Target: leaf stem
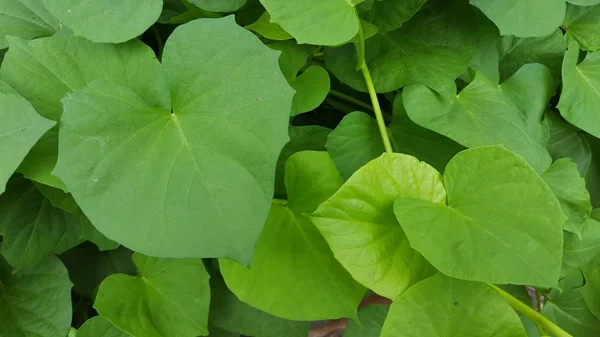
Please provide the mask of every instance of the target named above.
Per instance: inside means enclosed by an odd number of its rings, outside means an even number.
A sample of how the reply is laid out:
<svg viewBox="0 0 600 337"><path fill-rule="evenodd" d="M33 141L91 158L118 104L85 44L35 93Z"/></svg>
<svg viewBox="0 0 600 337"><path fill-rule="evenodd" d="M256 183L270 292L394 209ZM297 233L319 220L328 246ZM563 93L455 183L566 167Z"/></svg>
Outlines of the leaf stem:
<svg viewBox="0 0 600 337"><path fill-rule="evenodd" d="M329 93L332 96L339 98L356 105L371 112L373 112L374 111L372 106L367 103L353 97L349 95L334 90L330 90Z"/></svg>
<svg viewBox="0 0 600 337"><path fill-rule="evenodd" d="M357 62L357 70L360 69L365 80L372 103L373 111L375 115L386 153L393 153L393 152L387 129L383 115L369 69L368 68L365 59L365 43L364 34L362 29L362 25L359 26L359 39L356 45L358 61Z"/></svg>
<svg viewBox="0 0 600 337"><path fill-rule="evenodd" d="M487 284L496 290L507 302L513 309L519 312L537 325L541 327L546 331L556 337L574 337L568 333L551 321L532 308L523 303L516 298L511 295L498 287L492 284Z"/></svg>

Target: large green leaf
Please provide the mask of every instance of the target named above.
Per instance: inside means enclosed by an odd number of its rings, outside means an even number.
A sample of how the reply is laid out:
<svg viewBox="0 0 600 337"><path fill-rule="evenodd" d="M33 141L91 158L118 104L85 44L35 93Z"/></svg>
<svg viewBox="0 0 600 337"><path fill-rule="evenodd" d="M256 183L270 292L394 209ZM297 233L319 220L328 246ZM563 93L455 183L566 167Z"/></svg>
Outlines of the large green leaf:
<svg viewBox="0 0 600 337"><path fill-rule="evenodd" d="M575 39L580 45L583 50L594 51L600 49L600 5L591 7L581 7L570 5L568 5L565 20L563 25L567 33L568 37Z"/></svg>
<svg viewBox="0 0 600 337"><path fill-rule="evenodd" d="M55 122L42 117L38 115L34 108L23 98L14 93L5 93L0 89L0 119L2 122L0 125L0 158L2 158L2 165L0 165L0 195L5 191L6 184L25 157L41 136L56 124Z"/></svg>
<svg viewBox="0 0 600 337"><path fill-rule="evenodd" d="M565 218L558 201L548 186L523 158L501 146L491 146L465 150L453 158L447 166L444 176L444 184L448 193L448 206L425 200L402 198L395 201L394 211L412 246L424 256L434 266L446 275L467 280L505 284L523 284L547 287L557 286L561 267L563 238L562 231Z"/></svg>
<svg viewBox="0 0 600 337"><path fill-rule="evenodd" d="M421 11L399 29L391 32L376 35L366 41L366 61L371 73L376 92L389 92L405 86L417 83L424 84L437 89L447 89L448 81L452 81L467 69L475 47L476 35L474 27L476 19L473 9L463 1L451 1L435 0L429 2ZM347 45L340 48L326 49L325 60L327 68L342 82L359 91L367 92L365 82L360 72L355 71L357 60L355 46Z"/></svg>
<svg viewBox="0 0 600 337"><path fill-rule="evenodd" d="M554 160L562 158L569 158L577 164L580 175L586 175L591 163L592 155L590 145L583 132L564 121L557 112L552 111L546 114L546 119L549 123L549 131L550 129L549 139L546 145L548 151Z"/></svg>
<svg viewBox="0 0 600 337"><path fill-rule="evenodd" d="M0 4L0 49L8 48L8 43L5 36L17 36L26 39L48 36L52 35L60 29L60 25L58 20L52 16L44 6L41 0L14 0L10 1L2 1Z"/></svg>
<svg viewBox="0 0 600 337"><path fill-rule="evenodd" d="M370 305L367 307L360 310L358 316L358 321L350 321L344 333L344 337L380 337L382 328L390 307L389 305L379 305Z"/></svg>
<svg viewBox="0 0 600 337"><path fill-rule="evenodd" d="M584 285L584 279L582 273L577 269L573 269L560 283L560 288L563 289L562 293L557 289L552 290L549 295L550 300L546 302L541 312L545 316L554 322L569 333L577 337L596 337L600 335L600 321L589 310L578 288Z"/></svg>
<svg viewBox="0 0 600 337"><path fill-rule="evenodd" d="M111 275L102 282L95 300L94 307L100 315L122 330L134 336L155 337L191 337L208 334L207 326L210 297L209 276L201 259L161 259L144 256L136 253L132 257L140 275L136 277L120 274Z"/></svg>
<svg viewBox="0 0 600 337"><path fill-rule="evenodd" d="M560 26L565 16L566 5L564 0L498 0L494 1L484 0L470 0L471 4L477 7L497 25L500 30L501 35L514 35L518 37L539 37L546 36L552 33L556 28Z"/></svg>
<svg viewBox="0 0 600 337"><path fill-rule="evenodd" d="M62 252L82 242L81 236L82 232L80 218L53 206L35 187L31 182L22 178L17 178L10 181L7 190L0 198L0 233L4 235L4 240L1 251L5 258L17 271L26 267L34 266L51 254Z"/></svg>
<svg viewBox="0 0 600 337"><path fill-rule="evenodd" d="M99 316L96 316L86 321L77 332L76 337L129 337L130 335L120 330L105 319Z"/></svg>
<svg viewBox="0 0 600 337"><path fill-rule="evenodd" d="M319 206L311 219L328 242L335 256L356 280L379 294L388 298L395 298L413 284L433 274L434 270L431 266L418 252L411 248L407 238L393 213L393 203L395 199L404 197L427 200L436 203L444 203L446 196L440 174L428 165L411 156L399 154L385 154L368 163L351 176L341 188L330 198Z"/></svg>
<svg viewBox="0 0 600 337"><path fill-rule="evenodd" d="M352 112L344 117L338 126L329 134L326 146L328 152L344 179L348 179L351 175L361 167L370 161L378 157L384 152L384 148L379 130L375 119L361 112Z"/></svg>
<svg viewBox="0 0 600 337"><path fill-rule="evenodd" d="M247 0L186 0L198 7L205 10L213 12L233 12L241 8L245 4Z"/></svg>
<svg viewBox="0 0 600 337"><path fill-rule="evenodd" d="M579 293L580 292L586 304L589 309L596 317L596 318L600 319L600 266L595 265L591 265L586 267L583 271L585 278L585 285L579 289Z"/></svg>
<svg viewBox="0 0 600 337"><path fill-rule="evenodd" d="M230 260L220 260L221 271L228 286L242 301L254 307L273 315L294 320L319 320L354 316L365 289L354 281L348 273L335 259L327 243L310 221L303 213L314 211L319 204L333 194L342 184L342 178L326 152L305 151L292 155L286 165L285 181L289 198L286 206L274 202L262 233L256 245L254 256L250 270Z"/></svg>
<svg viewBox="0 0 600 337"><path fill-rule="evenodd" d="M71 285L66 269L56 257L48 257L39 264L14 274L12 269L0 254L0 323L0 336L7 337L49 337L66 336L71 324L71 300L70 291Z"/></svg>
<svg viewBox="0 0 600 337"><path fill-rule="evenodd" d="M489 336L500 337L527 337L525 331L518 316L499 294L486 284L464 281L451 278L438 273L434 276L419 283L412 287L399 297L392 305L382 331L381 337L421 337L425 336L454 337Z"/></svg>
<svg viewBox="0 0 600 337"><path fill-rule="evenodd" d="M446 136L467 147L490 145L502 145L526 158L536 171L543 172L551 163L551 158L545 147L548 135L542 119L550 97L554 94L555 83L549 71L544 65L530 64L522 68L508 80L499 85L492 82L479 73L471 83L456 95L443 97L428 87L421 85L412 86L405 89L402 96L408 115L415 123Z"/></svg>
<svg viewBox="0 0 600 337"><path fill-rule="evenodd" d="M236 25L231 16L223 19L200 19L178 27L166 43L163 58L165 68L171 79L172 109L152 104L127 87L110 81L96 81L64 99L65 110L61 122L59 161L54 173L64 181L82 209L98 229L108 237L138 252L161 257L226 257L247 264L267 215L273 193L276 160L287 139L287 125L293 92L281 74L276 62L278 53L266 47L250 32Z"/></svg>
<svg viewBox="0 0 600 337"><path fill-rule="evenodd" d="M159 63L151 49L139 41L133 41L118 45L93 43L82 38L71 36L56 36L32 41L10 38L10 48L5 57L0 70L0 78L7 83L31 103L39 114L48 119L59 121L63 110L61 99L68 93L82 88L95 79L107 79L128 86L141 97L152 104L166 109L170 108L170 96L168 92L159 90L164 88L166 82ZM47 132L31 151L18 170L30 179L58 188L66 189L63 183L51 173L57 162L58 132L56 128Z"/></svg>
<svg viewBox="0 0 600 337"><path fill-rule="evenodd" d="M342 44L352 39L359 31L360 22L353 4L346 0L260 0L271 16L271 21L278 24L301 44L330 45L330 46Z"/></svg>
<svg viewBox="0 0 600 337"><path fill-rule="evenodd" d="M230 331L232 331L249 336L260 337L307 337L311 326L310 322L292 321L273 316L259 310L241 301L230 291L222 280L218 280L212 279L212 294L210 323L214 326Z"/></svg>
<svg viewBox="0 0 600 337"><path fill-rule="evenodd" d="M427 0L375 0L373 1L365 2L357 6L361 17L371 23L378 27L379 31L384 32L392 31L400 27L405 22L409 20L423 5Z"/></svg>
<svg viewBox="0 0 600 337"><path fill-rule="evenodd" d="M548 185L559 201L563 210L567 217L567 221L565 222L564 229L577 234L581 234L582 227L590 215L592 208L589 191L587 191L584 178L580 176L576 165L570 159L566 158L557 161L541 175L543 179Z"/></svg>
<svg viewBox="0 0 600 337"><path fill-rule="evenodd" d="M135 38L149 28L153 23L157 21L162 11L163 0L122 0L116 1L80 0L40 0L50 13L73 31L75 35L81 36L95 42L104 43L121 43Z"/></svg>
<svg viewBox="0 0 600 337"><path fill-rule="evenodd" d="M600 52L589 52L581 63L579 63L579 48L576 42L570 43L564 59L562 71L563 79L562 91L558 107L562 116L572 124L596 137L600 138L600 115L594 112L600 110Z"/></svg>

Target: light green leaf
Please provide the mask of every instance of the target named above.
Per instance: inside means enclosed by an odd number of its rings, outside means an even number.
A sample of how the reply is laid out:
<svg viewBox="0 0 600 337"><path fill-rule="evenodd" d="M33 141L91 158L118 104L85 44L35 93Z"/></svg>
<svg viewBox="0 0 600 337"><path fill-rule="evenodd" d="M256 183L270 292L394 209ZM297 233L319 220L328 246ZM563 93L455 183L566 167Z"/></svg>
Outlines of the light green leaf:
<svg viewBox="0 0 600 337"><path fill-rule="evenodd" d="M329 134L326 146L327 150L336 166L344 179L346 180L356 171L370 161L378 157L384 152L384 148L377 124L375 119L361 112L352 112L344 117L334 131Z"/></svg>
<svg viewBox="0 0 600 337"><path fill-rule="evenodd" d="M239 300L226 286L222 280L216 280L212 279L212 285L211 316L210 321L212 325L229 331L233 331L239 334L243 334L248 336L265 337L307 337L311 326L310 322L299 322L287 320L270 315L255 308Z"/></svg>
<svg viewBox="0 0 600 337"><path fill-rule="evenodd" d="M44 6L41 0L14 0L10 1L3 1L0 5L0 49L8 48L8 43L5 36L17 36L26 39L30 39L52 35L60 29L60 25L58 20L52 16Z"/></svg>
<svg viewBox="0 0 600 337"><path fill-rule="evenodd" d="M38 113L44 117L59 122L63 108L60 100L68 93L82 88L95 79L108 79L128 86L141 97L153 105L168 109L170 105L170 96L168 92L159 90L164 88L166 82L159 63L151 49L139 41L133 41L118 45L93 43L82 38L71 36L57 36L30 41L10 38L10 49L6 54L0 70L0 78L7 83L32 104ZM17 170L28 178L50 186L66 190L64 184L51 173L56 164L58 143L58 130L55 128L46 133L34 147ZM127 74L137 74L132 77Z"/></svg>
<svg viewBox="0 0 600 337"><path fill-rule="evenodd" d="M49 337L66 336L70 328L72 311L71 306L71 284L66 269L56 257L48 257L35 266L23 270L15 274L12 273L12 269L0 255L0 323L0 336L7 337Z"/></svg>
<svg viewBox="0 0 600 337"><path fill-rule="evenodd" d="M589 52L581 63L578 64L579 54L578 44L572 41L569 45L568 51L565 55L562 71L563 77L562 93L557 107L564 118L572 124L598 138L600 138L600 116L592 112L600 110L600 52Z"/></svg>
<svg viewBox="0 0 600 337"><path fill-rule="evenodd" d="M381 337L421 337L425 336L454 337L489 336L500 337L523 337L527 336L519 318L515 312L495 290L485 284L453 279L438 273L434 276L419 283L412 287L399 297L392 305L382 331Z"/></svg>
<svg viewBox="0 0 600 337"><path fill-rule="evenodd" d="M600 49L600 21L600 6L588 7L581 7L570 5L568 5L564 24L563 24L569 38L576 40L580 45L583 50L594 51ZM600 1L595 1L597 5Z"/></svg>
<svg viewBox="0 0 600 337"><path fill-rule="evenodd" d="M101 283L105 279L110 275L118 273L132 275L136 275L136 270L132 260L132 256L133 252L123 247L108 251L101 251L95 246L89 243L83 243L62 254L60 258L67 267L69 271L70 278L74 284L73 290L83 296L93 299L97 288Z"/></svg>
<svg viewBox="0 0 600 337"><path fill-rule="evenodd" d="M293 99L291 116L293 116L316 109L321 105L329 93L330 87L330 80L328 72L324 68L317 66L310 66L298 77L289 84L297 91Z"/></svg>
<svg viewBox="0 0 600 337"><path fill-rule="evenodd" d="M563 239L562 234L563 224L566 219L557 200L548 186L523 158L501 146L491 146L465 150L453 158L447 166L444 176L444 184L448 192L448 206L430 201L404 198L395 201L394 211L412 246L424 256L435 267L446 275L467 280L504 284L524 284L551 288L557 284L561 267Z"/></svg>
<svg viewBox="0 0 600 337"><path fill-rule="evenodd" d="M600 321L590 311L586 306L586 304L578 288L584 285L584 279L582 274L578 269L574 269L561 281L559 287L564 290L562 293L556 289L550 291L550 301L546 302L541 312L545 316L572 335L578 337L597 337L600 333Z"/></svg>
<svg viewBox="0 0 600 337"><path fill-rule="evenodd" d="M406 88L403 92L404 105L411 120L422 126L446 136L467 147L501 144L526 158L536 171L543 172L551 163L551 158L545 147L548 136L542 118L550 98L554 94L555 83L549 71L545 66L537 64L529 64L520 69L515 75L500 85L495 84L479 73L471 83L456 95L442 97L427 86L417 85Z"/></svg>
<svg viewBox="0 0 600 337"><path fill-rule="evenodd" d="M246 4L246 0L186 0L198 7L205 10L213 12L232 12L236 11Z"/></svg>
<svg viewBox="0 0 600 337"><path fill-rule="evenodd" d="M238 298L254 307L273 315L291 320L320 320L354 316L365 289L355 282L349 274L335 259L327 243L303 213L314 211L319 204L333 194L342 184L342 180L335 166L326 152L310 152L306 151L292 155L286 165L285 180L289 199L287 205L273 204L263 231L256 245L254 256L250 270L230 260L220 260L221 271L228 286Z"/></svg>
<svg viewBox="0 0 600 337"><path fill-rule="evenodd" d="M260 0L271 16L271 21L278 24L301 44L306 44L325 45L332 46L341 44L350 40L358 33L360 22L353 4L345 0Z"/></svg>
<svg viewBox="0 0 600 337"><path fill-rule="evenodd" d="M369 3L364 3L358 6L359 11L361 17L378 27L379 31L384 32L392 31L400 27L405 22L409 20L423 5L427 0L376 0Z"/></svg>
<svg viewBox="0 0 600 337"><path fill-rule="evenodd" d="M287 127L293 92L281 74L276 62L278 53L266 47L251 33L236 25L232 16L222 19L201 19L178 27L166 43L163 58L165 68L171 79L172 109L153 105L127 87L109 81L97 81L65 98L65 111L61 123L59 160L54 172L64 181L82 209L96 227L109 238L138 252L165 257L227 257L246 264L250 261L254 245L266 218L272 197L276 161L282 147L287 142Z"/></svg>
<svg viewBox="0 0 600 337"><path fill-rule="evenodd" d="M100 316L96 316L86 321L76 333L76 337L129 337L130 335L120 330L109 322Z"/></svg>
<svg viewBox="0 0 600 337"><path fill-rule="evenodd" d="M586 284L583 287L579 288L579 293L580 292L586 304L589 309L596 317L596 318L600 319L600 266L590 265L583 270L584 275Z"/></svg>
<svg viewBox="0 0 600 337"><path fill-rule="evenodd" d="M405 110L402 100L402 95L396 95L393 105L393 117L392 122L388 128L390 138L394 151L414 156L420 160L426 162L440 172L444 171L447 164L457 153L465 149L464 147L452 140L444 136L416 124L409 118Z"/></svg>
<svg viewBox="0 0 600 337"><path fill-rule="evenodd" d="M103 43L121 43L135 38L140 35L157 21L162 11L163 0L121 0L117 1L77 0L41 0L50 13L73 31L75 35L81 36L94 42Z"/></svg>
<svg viewBox="0 0 600 337"><path fill-rule="evenodd" d="M60 253L82 242L80 218L55 207L39 192L31 182L22 178L16 178L9 182L7 190L0 198L0 232L5 236L1 251L8 262L17 270L36 265L53 253Z"/></svg>
<svg viewBox="0 0 600 337"><path fill-rule="evenodd" d="M427 164L419 161L415 157L399 154L384 154L378 158L368 163L351 176L333 196L319 206L311 219L326 239L336 258L350 273L358 281L370 289L387 298L395 298L413 284L433 274L435 270L431 266L418 252L411 248L407 238L393 213L393 203L395 199L403 197L427 200L436 203L443 203L446 196L440 174Z"/></svg>
<svg viewBox="0 0 600 337"><path fill-rule="evenodd" d="M265 11L259 18L258 20L253 23L244 27L259 34L268 39L275 40L288 40L294 38L284 30L278 24L272 23L269 13Z"/></svg>
<svg viewBox="0 0 600 337"><path fill-rule="evenodd" d="M546 147L554 161L563 158L569 158L577 164L580 175L586 175L590 166L592 155L589 143L582 131L565 122L557 112L551 111L546 113L546 119L549 123L550 136Z"/></svg>
<svg viewBox="0 0 600 337"><path fill-rule="evenodd" d="M157 337L191 337L208 334L207 326L210 297L209 276L201 259L161 259L144 256L135 252L133 259L139 273L137 277L121 274L111 275L102 282L95 300L94 307L101 316L122 330L134 336Z"/></svg>
<svg viewBox="0 0 600 337"><path fill-rule="evenodd" d="M504 80L509 78L523 66L529 63L541 63L548 67L550 71L555 78L560 78L561 66L566 47L563 35L560 29L556 29L553 33L547 36L541 37L520 38L510 35L503 37L498 45L500 78Z"/></svg>
<svg viewBox="0 0 600 337"><path fill-rule="evenodd" d="M0 93L0 119L2 122L0 125L0 158L2 158L2 163L0 166L0 196L5 190L6 184L12 175L21 163L31 149L41 137L45 133L57 123L42 117L38 115L34 108L23 98L14 93Z"/></svg>
<svg viewBox="0 0 600 337"><path fill-rule="evenodd" d="M592 217L591 217L583 224L580 235L565 232L563 254L563 264L577 268L581 268L585 266L595 257L600 253L600 222Z"/></svg>
<svg viewBox="0 0 600 337"><path fill-rule="evenodd" d="M586 188L585 182L584 178L580 176L576 166L570 159L566 158L557 161L541 175L542 179L546 182L559 201L564 212L567 217L564 227L565 230L580 235L583 225L589 217L592 210L590 195Z"/></svg>
<svg viewBox="0 0 600 337"><path fill-rule="evenodd" d="M560 26L565 16L566 5L564 0L500 0L496 1L480 0L470 0L471 4L477 7L492 21L496 24L500 30L501 35L514 35L518 37L539 37L546 36L552 33L556 28Z"/></svg>
<svg viewBox="0 0 600 337"><path fill-rule="evenodd" d="M344 333L344 337L380 337L382 328L390 307L389 305L374 305L372 304L360 310L358 316L358 321L350 321Z"/></svg>
<svg viewBox="0 0 600 337"><path fill-rule="evenodd" d="M477 35L475 31L476 19L475 9L462 1L429 1L412 19L404 24L401 28L391 32L376 35L366 41L366 61L371 73L375 89L380 93L389 92L416 83L427 85L438 90L447 89L448 81L452 81L466 70L474 52ZM350 45L339 48L325 50L325 66L343 83L359 91L368 92L362 74L355 70L357 59L355 47Z"/></svg>
<svg viewBox="0 0 600 337"><path fill-rule="evenodd" d="M309 55L308 50L306 46L299 45L293 41L284 41L280 42L276 42L268 45L270 48L281 51L279 59L279 65L286 79L290 82L296 79L299 72L307 63Z"/></svg>

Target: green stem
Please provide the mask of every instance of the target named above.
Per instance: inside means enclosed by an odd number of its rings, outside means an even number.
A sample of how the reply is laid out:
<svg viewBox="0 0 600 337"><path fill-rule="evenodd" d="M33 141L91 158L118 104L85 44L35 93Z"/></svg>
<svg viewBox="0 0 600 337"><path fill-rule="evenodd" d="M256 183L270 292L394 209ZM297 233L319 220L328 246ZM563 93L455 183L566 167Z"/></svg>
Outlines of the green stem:
<svg viewBox="0 0 600 337"><path fill-rule="evenodd" d="M164 47L164 43L160 34L158 30L154 24L152 27L152 30L156 39L158 51L158 59L161 60L162 60L162 54Z"/></svg>
<svg viewBox="0 0 600 337"><path fill-rule="evenodd" d="M373 112L373 107L367 103L348 95L334 90L330 90L329 93L332 96L342 99L346 101L354 104L369 111Z"/></svg>
<svg viewBox="0 0 600 337"><path fill-rule="evenodd" d="M318 58L322 58L324 56L324 52L317 52L319 53L315 53L314 52L313 57Z"/></svg>
<svg viewBox="0 0 600 337"><path fill-rule="evenodd" d="M288 202L287 200L279 199L275 198L272 200L272 204L277 205L283 206L287 206Z"/></svg>
<svg viewBox="0 0 600 337"><path fill-rule="evenodd" d="M496 286L492 284L487 284L491 287L495 289L498 293L504 297L504 298L511 307L522 314L537 325L541 327L546 331L556 337L574 337L568 333L551 321L532 308L523 303L508 293Z"/></svg>

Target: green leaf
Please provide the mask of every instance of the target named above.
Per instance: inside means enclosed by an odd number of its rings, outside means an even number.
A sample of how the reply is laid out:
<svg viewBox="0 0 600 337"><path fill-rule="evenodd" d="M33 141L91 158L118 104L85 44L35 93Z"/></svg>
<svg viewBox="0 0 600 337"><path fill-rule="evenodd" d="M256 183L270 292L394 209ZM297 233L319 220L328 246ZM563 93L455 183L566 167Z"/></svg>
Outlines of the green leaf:
<svg viewBox="0 0 600 337"><path fill-rule="evenodd" d="M84 243L67 251L59 256L68 269L70 278L74 284L73 290L83 296L93 299L96 291L101 282L110 275L118 273L132 275L136 275L136 270L131 258L133 253L124 247L120 247L114 250L105 251L101 251L95 246L89 243Z"/></svg>
<svg viewBox="0 0 600 337"><path fill-rule="evenodd" d="M291 115L293 116L316 109L321 105L329 93L330 87L330 80L328 72L324 68L317 66L310 66L299 76L290 82L291 87L295 89L296 93L293 99Z"/></svg>
<svg viewBox="0 0 600 337"><path fill-rule="evenodd" d="M589 52L581 63L578 64L579 54L578 44L575 42L571 42L565 56L562 70L563 80L562 91L558 107L562 116L570 123L600 139L600 117L596 114L592 112L600 109L600 52Z"/></svg>
<svg viewBox="0 0 600 337"><path fill-rule="evenodd" d="M569 158L577 164L580 175L585 175L589 169L592 157L591 149L589 143L584 135L584 132L563 121L558 113L553 111L546 114L546 119L549 123L550 136L546 147L554 161L563 158Z"/></svg>
<svg viewBox="0 0 600 337"><path fill-rule="evenodd" d="M576 268L564 278L560 283L560 288L564 290L561 294L557 289L550 291L550 301L546 302L541 312L545 316L574 336L581 337L597 337L600 333L600 322L589 310L580 292L577 288L580 288L584 283L584 279L582 273Z"/></svg>
<svg viewBox="0 0 600 337"><path fill-rule="evenodd" d="M583 271L586 283L583 287L579 288L579 292L580 292L586 304L589 309L596 317L596 318L600 319L600 266L592 265L584 269Z"/></svg>
<svg viewBox="0 0 600 337"><path fill-rule="evenodd" d="M592 208L589 192L587 191L584 178L580 176L576 166L570 159L566 158L557 161L541 175L542 179L546 182L559 201L564 212L567 217L565 224L564 229L575 234L580 235L583 226L590 215Z"/></svg>
<svg viewBox="0 0 600 337"><path fill-rule="evenodd" d="M551 159L545 147L548 135L542 120L547 104L555 89L555 83L547 67L537 64L529 64L520 69L515 75L500 85L495 84L479 73L471 83L456 95L442 97L427 86L417 85L406 88L403 92L404 105L411 120L422 126L446 136L467 147L473 147L487 145L502 145L526 158L536 171L543 172L551 163Z"/></svg>
<svg viewBox="0 0 600 337"><path fill-rule="evenodd" d="M380 337L382 328L390 307L389 305L379 305L370 305L360 310L358 316L358 321L350 321L344 333L344 337Z"/></svg>
<svg viewBox="0 0 600 337"><path fill-rule="evenodd" d="M328 242L336 258L350 273L356 280L384 297L395 298L415 283L433 274L434 270L431 266L418 252L411 248L407 238L393 213L393 203L395 199L403 197L427 200L436 203L443 203L446 197L440 174L427 164L420 162L415 157L399 154L385 154L368 163L351 176L333 196L321 204L311 219Z"/></svg>
<svg viewBox="0 0 600 337"><path fill-rule="evenodd" d="M514 35L518 37L539 37L546 36L552 33L556 28L560 26L565 16L566 5L564 0L500 0L496 1L478 0L470 0L471 4L477 7L492 21L497 25L502 35Z"/></svg>
<svg viewBox="0 0 600 337"><path fill-rule="evenodd" d="M84 215L74 199L71 194L65 192L59 189L55 188L35 182L32 182L35 186L54 207L59 208L68 212L74 215L80 216Z"/></svg>
<svg viewBox="0 0 600 337"><path fill-rule="evenodd" d="M271 16L271 21L278 24L301 44L327 45L332 46L341 44L350 40L358 33L360 22L353 4L345 0L259 0L263 5Z"/></svg>
<svg viewBox="0 0 600 337"><path fill-rule="evenodd" d="M167 257L227 257L246 264L250 261L254 245L266 218L272 197L276 161L282 147L287 142L287 127L293 92L285 81L277 66L277 53L264 46L253 34L236 25L231 16L223 19L201 19L178 27L166 43L163 58L165 71L170 75L173 101L172 110L153 105L127 87L109 81L96 81L64 99L65 111L61 120L60 151L55 174L64 181L80 206L96 227L109 238L141 253Z"/></svg>
<svg viewBox="0 0 600 337"><path fill-rule="evenodd" d="M265 11L259 18L258 20L253 23L244 27L259 34L268 39L275 40L288 40L294 38L284 30L278 24L272 23L269 13Z"/></svg>
<svg viewBox="0 0 600 337"><path fill-rule="evenodd" d="M0 232L5 236L1 251L8 262L17 270L36 265L53 253L60 253L82 242L81 235L81 225L80 218L55 207L39 192L31 182L22 178L16 178L9 182L7 190L0 198Z"/></svg>
<svg viewBox="0 0 600 337"><path fill-rule="evenodd" d="M13 275L12 269L0 255L0 323L0 336L13 337L49 337L66 336L71 324L71 301L70 290L71 286L66 269L56 257L48 257L36 266L25 269Z"/></svg>
<svg viewBox="0 0 600 337"><path fill-rule="evenodd" d="M307 126L291 126L289 129L289 134L290 140L284 147L281 152L277 163L275 187L275 198L287 199L287 194L284 182L284 177L285 165L289 157L294 153L307 150L318 151L326 151L325 145L327 141L327 138L331 130L325 127L314 125Z"/></svg>
<svg viewBox="0 0 600 337"><path fill-rule="evenodd" d="M38 113L44 117L56 121L60 120L63 109L61 99L68 93L82 88L95 79L107 79L128 86L144 99L154 105L168 109L170 105L170 93L159 91L167 85L160 65L151 49L139 41L133 41L118 45L92 43L82 38L71 36L56 36L31 41L9 38L10 48L6 54L0 70L0 78L7 83L32 104ZM18 170L27 177L43 184L66 190L64 184L51 173L56 165L58 142L58 131L56 127L44 135L25 159ZM134 73L137 76L127 76Z"/></svg>
<svg viewBox="0 0 600 337"><path fill-rule="evenodd" d="M379 31L384 32L392 31L401 27L402 24L410 19L422 7L426 0L376 0L371 3L364 3L358 6L360 16L364 19L378 27Z"/></svg>
<svg viewBox="0 0 600 337"><path fill-rule="evenodd" d="M135 38L143 33L158 19L162 11L163 0L132 0L110 1L84 0L40 0L50 13L73 31L75 35L81 36L94 42L103 43L121 43Z"/></svg>
<svg viewBox="0 0 600 337"><path fill-rule="evenodd" d="M583 224L580 235L565 232L563 254L563 264L577 268L581 268L585 266L595 257L600 253L600 222L592 217L591 217Z"/></svg>
<svg viewBox="0 0 600 337"><path fill-rule="evenodd" d="M210 321L212 325L229 331L233 331L239 334L258 337L306 337L310 329L310 322L299 322L287 320L270 315L255 308L239 300L226 286L222 280L216 280L212 279L212 285L211 316Z"/></svg>
<svg viewBox="0 0 600 337"><path fill-rule="evenodd" d="M440 172L444 171L447 164L457 153L465 149L464 147L452 140L444 136L430 130L422 127L412 121L407 114L402 101L402 95L396 95L393 105L393 117L392 122L388 128L391 142L395 152L407 154L415 157L422 161L426 162Z"/></svg>
<svg viewBox="0 0 600 337"><path fill-rule="evenodd" d="M448 206L430 201L405 198L397 199L394 205L394 211L412 246L424 256L435 267L446 275L467 280L504 284L524 284L543 287L552 287L557 285L561 267L563 238L562 233L563 224L566 219L557 200L548 186L523 158L499 145L465 150L453 158L447 166L444 176L444 184L448 192Z"/></svg>
<svg viewBox="0 0 600 337"><path fill-rule="evenodd" d="M230 260L220 260L221 271L228 286L238 298L254 307L273 315L291 320L320 320L354 316L365 289L355 282L349 274L335 259L327 243L303 213L314 211L319 204L333 194L342 184L342 179L333 163L326 152L305 151L292 155L286 165L285 183L288 191L288 205L273 204L263 231L256 245L254 256L250 270Z"/></svg>
<svg viewBox="0 0 600 337"><path fill-rule="evenodd" d="M44 6L41 0L16 0L12 1L3 1L0 5L0 49L8 48L8 43L5 36L17 36L26 39L30 39L52 35L60 29L60 24L58 20L52 16Z"/></svg>
<svg viewBox="0 0 600 337"><path fill-rule="evenodd" d="M267 45L272 49L281 51L281 54L279 58L279 65L283 74L288 81L291 82L296 79L299 72L307 63L309 56L308 50L305 46L299 45L293 41L283 41L281 42L277 42Z"/></svg>
<svg viewBox="0 0 600 337"><path fill-rule="evenodd" d="M5 190L6 184L12 175L21 163L27 154L41 137L45 133L57 123L42 117L38 115L34 108L23 98L13 93L2 93L0 96L0 119L2 122L0 125L0 156L2 159L2 165L0 165L0 196Z"/></svg>
<svg viewBox="0 0 600 337"><path fill-rule="evenodd" d="M213 12L232 12L236 11L246 4L246 0L186 0L198 7L205 10Z"/></svg>
<svg viewBox="0 0 600 337"><path fill-rule="evenodd" d="M399 297L392 305L382 331L381 337L420 337L424 336L455 337L488 336L503 337L523 337L527 336L519 318L513 310L495 290L485 284L453 279L438 273L434 276L419 283L412 287Z"/></svg>
<svg viewBox="0 0 600 337"><path fill-rule="evenodd" d="M600 6L588 7L581 7L570 5L568 5L565 20L563 24L569 38L576 40L580 45L583 50L594 51L600 49L600 21ZM598 0L593 5L600 3Z"/></svg>
<svg viewBox="0 0 600 337"><path fill-rule="evenodd" d="M327 150L336 166L344 179L346 180L356 171L370 161L378 157L384 152L384 148L377 124L376 120L362 112L352 112L344 117L334 131L329 134L326 146Z"/></svg>
<svg viewBox="0 0 600 337"><path fill-rule="evenodd" d="M589 6L593 5L600 4L600 0L567 0L569 3L580 6Z"/></svg>
<svg viewBox="0 0 600 337"><path fill-rule="evenodd" d="M122 330L134 336L157 337L190 337L208 334L207 324L210 298L209 276L201 259L161 259L149 257L136 253L132 257L140 275L136 277L120 274L111 275L102 282L95 300L94 307L101 316Z"/></svg>
<svg viewBox="0 0 600 337"><path fill-rule="evenodd" d="M376 35L366 41L366 61L371 73L375 89L380 93L389 92L416 83L424 84L436 89L447 89L448 81L452 81L466 70L475 48L476 36L474 26L477 20L473 9L462 1L439 1L430 2L409 21L395 31ZM352 44L339 48L325 50L325 66L342 82L359 91L368 92L361 73L354 70L357 62L356 50Z"/></svg>
<svg viewBox="0 0 600 337"><path fill-rule="evenodd" d="M129 337L130 335L120 330L105 319L99 316L96 316L86 321L77 332L76 337Z"/></svg>

